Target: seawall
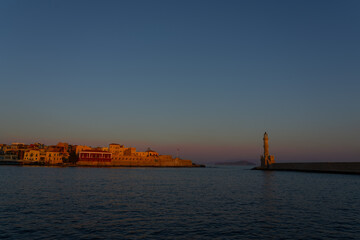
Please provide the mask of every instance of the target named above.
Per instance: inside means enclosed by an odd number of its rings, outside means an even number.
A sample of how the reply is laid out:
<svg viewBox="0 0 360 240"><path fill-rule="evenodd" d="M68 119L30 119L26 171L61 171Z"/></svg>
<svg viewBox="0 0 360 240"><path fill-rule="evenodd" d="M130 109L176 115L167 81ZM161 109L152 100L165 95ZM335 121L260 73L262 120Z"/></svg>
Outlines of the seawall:
<svg viewBox="0 0 360 240"><path fill-rule="evenodd" d="M271 164L268 168L263 168L259 167L253 168L256 170L265 170L292 171L314 172L335 173L341 173L356 174L360 174L360 162L314 162L310 163L275 163Z"/></svg>

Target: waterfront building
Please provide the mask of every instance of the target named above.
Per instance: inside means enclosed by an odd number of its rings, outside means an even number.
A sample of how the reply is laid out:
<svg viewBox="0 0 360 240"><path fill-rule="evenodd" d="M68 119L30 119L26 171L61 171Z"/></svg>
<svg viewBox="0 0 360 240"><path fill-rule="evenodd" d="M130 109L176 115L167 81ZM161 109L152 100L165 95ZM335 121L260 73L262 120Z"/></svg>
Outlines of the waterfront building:
<svg viewBox="0 0 360 240"><path fill-rule="evenodd" d="M33 148L40 149L41 149L45 148L45 144L39 143L35 143L30 145L33 145Z"/></svg>
<svg viewBox="0 0 360 240"><path fill-rule="evenodd" d="M135 152L134 154L135 156L146 157L154 156L155 157L159 157L159 154L155 151L154 151L149 148L144 152Z"/></svg>
<svg viewBox="0 0 360 240"><path fill-rule="evenodd" d="M108 146L110 147L101 147L93 148L81 145L70 145L66 143L59 143L56 145L46 146L42 144L32 144L28 145L22 144L14 144L10 145L2 144L0 146L0 159L2 163L12 161L18 164L43 165L49 165L70 164L84 166L95 166L99 167L103 166L146 167L188 167L199 166L193 164L190 160L186 160L178 158L174 158L169 155L160 155L155 151L149 148L144 152L137 152L135 147L124 147L124 145L113 143Z"/></svg>
<svg viewBox="0 0 360 240"><path fill-rule="evenodd" d="M5 152L12 151L24 150L27 149L27 145L26 145L22 143L13 143L10 145L6 145L3 147L3 151Z"/></svg>
<svg viewBox="0 0 360 240"><path fill-rule="evenodd" d="M4 160L6 161L11 160L9 161L14 160L19 160L18 152L16 151L9 151L5 152L1 152L0 156L0 160Z"/></svg>
<svg viewBox="0 0 360 240"><path fill-rule="evenodd" d="M61 142L56 145L53 145L46 148L46 151L49 152L59 152L62 158L61 161L65 160L66 162L69 158L69 145L66 143L61 143Z"/></svg>
<svg viewBox="0 0 360 240"><path fill-rule="evenodd" d="M136 154L136 148L132 147L128 147L130 148L126 148L124 152L124 156L135 156Z"/></svg>
<svg viewBox="0 0 360 240"><path fill-rule="evenodd" d="M47 151L45 154L45 163L48 164L58 164L63 163L63 158L62 153L54 151Z"/></svg>
<svg viewBox="0 0 360 240"><path fill-rule="evenodd" d="M115 160L119 160L123 155L124 157L124 153L127 148L124 147L124 145L117 144L115 143L111 143L113 144L109 144L109 151L112 155L112 159Z"/></svg>
<svg viewBox="0 0 360 240"><path fill-rule="evenodd" d="M24 160L28 162L40 162L40 150L29 150L25 152L24 156Z"/></svg>
<svg viewBox="0 0 360 240"><path fill-rule="evenodd" d="M145 153L147 153L147 156L159 156L159 154L155 151L154 151L149 148L148 148Z"/></svg>
<svg viewBox="0 0 360 240"><path fill-rule="evenodd" d="M85 146L81 145L76 145L75 152L77 155L82 151L92 150L92 148L84 145Z"/></svg>
<svg viewBox="0 0 360 240"><path fill-rule="evenodd" d="M90 165L88 166L95 165L110 165L112 161L111 155L113 155L109 152L106 152L98 150L85 150L80 152L79 151L79 156L77 164L80 165Z"/></svg>
<svg viewBox="0 0 360 240"><path fill-rule="evenodd" d="M23 159L24 153L27 149L27 145L23 144L13 144L11 145L1 144L0 149L0 154L2 155L2 159L12 159L10 160L17 159L15 160Z"/></svg>
<svg viewBox="0 0 360 240"><path fill-rule="evenodd" d="M59 142L56 146L65 148L64 149L64 151L68 152L69 150L69 144L64 142L65 143L62 142Z"/></svg>
<svg viewBox="0 0 360 240"><path fill-rule="evenodd" d="M6 146L6 144L0 144L0 151L4 151L4 149Z"/></svg>
<svg viewBox="0 0 360 240"><path fill-rule="evenodd" d="M137 152L136 148L130 147L128 148L123 145L113 143L109 145L109 151L112 155L112 166L132 166L136 167L140 166L163 167L189 167L194 166L190 160L185 160L177 158L173 158L169 155L160 155L155 151L154 151L149 148L144 152Z"/></svg>
<svg viewBox="0 0 360 240"><path fill-rule="evenodd" d="M51 145L53 146L49 146L45 148L45 151L48 152L58 152L63 154L61 155L68 155L67 148L66 150L64 146L59 146L55 145L57 146Z"/></svg>
<svg viewBox="0 0 360 240"><path fill-rule="evenodd" d="M138 152L137 153L136 148L132 147L127 148L122 145L114 143L110 144L109 145L109 152L113 154L112 155L113 160L119 160L124 159L123 156L131 156L144 157L155 156L159 156L159 154L155 151L154 151L149 148L144 152Z"/></svg>
<svg viewBox="0 0 360 240"><path fill-rule="evenodd" d="M10 144L12 145L8 145L4 146L4 150L5 152L12 151L17 151L18 149L18 145L14 144Z"/></svg>
<svg viewBox="0 0 360 240"><path fill-rule="evenodd" d="M102 147L100 148L102 152L103 151L109 152L109 148L107 147Z"/></svg>

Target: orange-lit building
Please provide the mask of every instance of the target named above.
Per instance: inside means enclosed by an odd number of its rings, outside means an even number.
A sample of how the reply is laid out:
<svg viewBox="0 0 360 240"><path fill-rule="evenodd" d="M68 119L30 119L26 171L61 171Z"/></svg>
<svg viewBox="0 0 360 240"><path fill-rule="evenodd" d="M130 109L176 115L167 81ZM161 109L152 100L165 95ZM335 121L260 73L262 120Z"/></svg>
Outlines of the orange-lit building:
<svg viewBox="0 0 360 240"><path fill-rule="evenodd" d="M149 148L144 152L137 152L135 148L131 147L127 148L122 145L113 143L109 145L109 150L112 155L112 166L130 166L137 167L141 166L146 167L146 166L153 167L189 167L194 166L190 160L185 160L177 158L173 158L169 155L160 155L155 151L154 151Z"/></svg>
<svg viewBox="0 0 360 240"><path fill-rule="evenodd" d="M124 146L119 144L113 143L111 144L109 144L109 152L112 153L112 159L115 160L119 160L121 156L124 156L124 151L128 148L124 148Z"/></svg>
<svg viewBox="0 0 360 240"><path fill-rule="evenodd" d="M149 148L143 152L137 152L135 147L124 147L124 145L113 143L108 146L110 147L101 147L93 148L81 145L70 145L66 143L59 143L56 145L47 146L38 143L28 145L16 143L11 145L1 144L0 147L0 160L15 160L23 164L54 165L62 164L66 165L95 166L119 166L142 167L187 167L196 166L189 160L185 160L178 158L174 158L169 155L161 155Z"/></svg>
<svg viewBox="0 0 360 240"><path fill-rule="evenodd" d="M75 149L75 153L78 154L82 151L92 150L92 148L88 146L78 145L77 145Z"/></svg>
<svg viewBox="0 0 360 240"><path fill-rule="evenodd" d="M40 162L40 150L29 150L25 152L23 160L25 160L27 162Z"/></svg>
<svg viewBox="0 0 360 240"><path fill-rule="evenodd" d="M59 164L63 163L63 157L62 153L54 151L47 151L45 157L45 164L51 164L49 165L55 164Z"/></svg>
<svg viewBox="0 0 360 240"><path fill-rule="evenodd" d="M77 164L80 165L86 165L90 166L97 165L111 165L112 161L111 153L109 152L102 151L96 150L87 150L79 152L79 155Z"/></svg>
<svg viewBox="0 0 360 240"><path fill-rule="evenodd" d="M0 144L0 151L3 151L6 147L8 145L4 144Z"/></svg>

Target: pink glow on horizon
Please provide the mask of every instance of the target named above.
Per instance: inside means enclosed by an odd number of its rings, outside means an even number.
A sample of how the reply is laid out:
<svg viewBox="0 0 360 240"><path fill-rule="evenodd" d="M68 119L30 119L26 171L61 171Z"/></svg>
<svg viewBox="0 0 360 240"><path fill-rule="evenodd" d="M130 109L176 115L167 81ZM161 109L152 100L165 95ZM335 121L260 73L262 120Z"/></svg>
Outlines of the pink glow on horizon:
<svg viewBox="0 0 360 240"><path fill-rule="evenodd" d="M48 145L55 145L60 142L66 142L73 145L85 145L93 147L107 147L111 143L116 143L124 145L126 147L134 147L139 151L144 151L149 147L162 155L171 155L175 157L179 154L180 158L191 160L196 163L207 163L236 160L248 160L257 163L263 150L261 141L246 144L242 143L236 144L216 144L172 143L170 144L156 143L149 141L111 141L104 139L73 139L70 141L64 138L59 139L51 138L30 138L13 136L7 138L1 143L10 144L14 142L29 144L39 142ZM336 145L338 146L329 146L325 144L321 145L314 145L302 143L298 144L291 142L286 142L279 146L279 142L275 139L271 139L274 141L270 143L270 153L275 156L275 161L280 162L308 162L327 161L331 162L338 161L359 161L358 153L350 146Z"/></svg>

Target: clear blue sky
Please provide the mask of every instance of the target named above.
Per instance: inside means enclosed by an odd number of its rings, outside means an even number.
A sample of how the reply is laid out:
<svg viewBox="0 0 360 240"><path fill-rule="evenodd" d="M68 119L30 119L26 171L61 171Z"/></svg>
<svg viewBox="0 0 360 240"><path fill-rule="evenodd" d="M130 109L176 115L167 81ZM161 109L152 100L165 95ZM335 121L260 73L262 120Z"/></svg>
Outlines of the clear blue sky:
<svg viewBox="0 0 360 240"><path fill-rule="evenodd" d="M59 141L102 147L114 141L143 150L149 146L163 154L176 154L176 149L180 147L180 156L199 162L222 161L232 159L244 159L257 160L262 152L262 135L267 130L270 138L270 151L278 161L360 161L360 1L142 1L26 1L2 0L0 4L0 105L1 109L0 128L0 143L18 142L55 144Z"/></svg>

